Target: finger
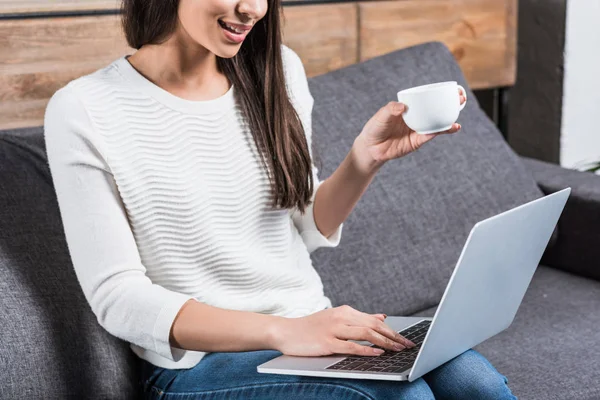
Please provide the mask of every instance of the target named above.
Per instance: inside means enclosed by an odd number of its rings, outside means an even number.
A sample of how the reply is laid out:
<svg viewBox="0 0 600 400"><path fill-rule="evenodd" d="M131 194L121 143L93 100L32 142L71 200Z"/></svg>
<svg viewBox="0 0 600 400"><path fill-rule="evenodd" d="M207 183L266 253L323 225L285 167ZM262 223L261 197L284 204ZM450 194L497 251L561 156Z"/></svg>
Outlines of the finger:
<svg viewBox="0 0 600 400"><path fill-rule="evenodd" d="M374 325L369 327L385 337L398 343L406 347L412 348L416 345L409 340L405 338L386 324L380 321L378 321L374 323Z"/></svg>
<svg viewBox="0 0 600 400"><path fill-rule="evenodd" d="M349 326L345 326L338 332L336 332L336 337L340 339L349 340L359 340L368 341L380 347L396 351L404 350L408 346L406 345L395 341L388 337L387 337L372 329L367 327Z"/></svg>
<svg viewBox="0 0 600 400"><path fill-rule="evenodd" d="M377 356L383 354L384 350L369 346L361 345L353 342L342 340L337 340L332 347L331 351L335 353L344 354L358 355L367 356Z"/></svg>
<svg viewBox="0 0 600 400"><path fill-rule="evenodd" d="M442 133L440 134L455 133L461 130L462 126L460 124L456 123L454 123L450 129L439 133Z"/></svg>
<svg viewBox="0 0 600 400"><path fill-rule="evenodd" d="M383 322L387 317L387 315L385 314L370 314L373 316Z"/></svg>
<svg viewBox="0 0 600 400"><path fill-rule="evenodd" d="M400 334L392 329L386 324L378 319L369 314L361 313L361 318L362 316L361 322L363 327L367 327L392 340L406 347L413 347L416 345L414 343L400 335Z"/></svg>
<svg viewBox="0 0 600 400"><path fill-rule="evenodd" d="M393 101L390 101L386 107L388 108L390 114L394 116L398 116L402 115L405 111L406 109L406 105L402 103Z"/></svg>
<svg viewBox="0 0 600 400"><path fill-rule="evenodd" d="M340 339L351 340L357 340L368 341L379 347L395 351L400 351L406 348L408 346L391 339L370 328L366 327L347 326L342 328L342 330L336 334L336 337Z"/></svg>
<svg viewBox="0 0 600 400"><path fill-rule="evenodd" d="M380 127L387 127L391 123L395 123L396 120L401 117L406 108L404 104L394 101L389 101L385 106L381 107L373 117L367 124L373 124Z"/></svg>
<svg viewBox="0 0 600 400"><path fill-rule="evenodd" d="M424 144L440 134L440 133L420 134L414 132L415 138L415 143L416 141L418 147L420 147Z"/></svg>
<svg viewBox="0 0 600 400"><path fill-rule="evenodd" d="M400 116L405 110L406 106L402 103L395 101L389 101L386 105L381 108L376 115L378 114L385 119L390 117L388 116Z"/></svg>
<svg viewBox="0 0 600 400"><path fill-rule="evenodd" d="M365 313L349 307L346 310L346 317L344 322L350 326L354 326L362 328L366 327L372 329L406 347L413 347L416 345L403 337L393 330L380 319L371 314ZM356 340L364 340L362 339L353 339Z"/></svg>
<svg viewBox="0 0 600 400"><path fill-rule="evenodd" d="M373 327L379 324L384 324L382 320L382 316L388 317L384 314L371 314L365 313L355 309L348 307L345 311L346 313L343 322L350 326L367 327Z"/></svg>
<svg viewBox="0 0 600 400"><path fill-rule="evenodd" d="M459 98L460 98L460 102L461 106L465 101L466 103L466 95L461 88L458 88Z"/></svg>
<svg viewBox="0 0 600 400"><path fill-rule="evenodd" d="M445 131L443 131L435 133L423 135L419 135L422 136L428 137L430 136L432 138L439 135L446 134L450 134L455 133L461 130L462 128L462 126L460 124L456 123L454 123L451 128Z"/></svg>
<svg viewBox="0 0 600 400"><path fill-rule="evenodd" d="M374 330L386 337L408 348L412 348L416 346L416 344L398 333L398 332L394 330L384 323L382 323L374 328Z"/></svg>

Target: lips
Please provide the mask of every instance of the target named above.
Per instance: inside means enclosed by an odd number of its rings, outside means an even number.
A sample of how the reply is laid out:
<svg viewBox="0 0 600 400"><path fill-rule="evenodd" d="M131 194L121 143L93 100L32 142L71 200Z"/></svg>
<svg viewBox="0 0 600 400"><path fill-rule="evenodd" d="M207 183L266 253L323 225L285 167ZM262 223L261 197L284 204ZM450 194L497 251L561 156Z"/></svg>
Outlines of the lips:
<svg viewBox="0 0 600 400"><path fill-rule="evenodd" d="M248 32L251 28L253 26L249 25L239 24L228 22L222 20L218 20L219 23L221 27L235 34L244 34Z"/></svg>
<svg viewBox="0 0 600 400"><path fill-rule="evenodd" d="M252 27L252 25L237 24L235 23L224 21L219 19L218 22L223 32L226 39L230 42L237 44L239 44L244 41L245 38Z"/></svg>

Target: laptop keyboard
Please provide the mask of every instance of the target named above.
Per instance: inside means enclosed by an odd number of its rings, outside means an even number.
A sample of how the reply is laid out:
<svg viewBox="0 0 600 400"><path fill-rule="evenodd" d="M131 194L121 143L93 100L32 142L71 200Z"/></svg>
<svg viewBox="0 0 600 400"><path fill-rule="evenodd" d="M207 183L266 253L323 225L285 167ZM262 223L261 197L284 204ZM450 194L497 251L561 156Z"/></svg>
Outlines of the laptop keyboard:
<svg viewBox="0 0 600 400"><path fill-rule="evenodd" d="M405 371L412 367L432 321L422 321L398 333L416 344L415 348L409 349L409 348L399 351L386 350L382 355L370 357L368 356L350 356L326 368L329 370L359 371L381 372L392 373L400 373ZM381 346L371 345L371 347L378 348Z"/></svg>

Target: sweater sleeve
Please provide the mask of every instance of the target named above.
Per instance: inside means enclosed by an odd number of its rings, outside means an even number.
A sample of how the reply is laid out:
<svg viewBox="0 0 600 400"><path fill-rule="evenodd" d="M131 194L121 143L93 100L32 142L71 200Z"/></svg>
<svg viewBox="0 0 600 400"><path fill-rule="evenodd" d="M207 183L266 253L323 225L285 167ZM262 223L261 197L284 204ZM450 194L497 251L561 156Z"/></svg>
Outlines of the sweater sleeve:
<svg viewBox="0 0 600 400"><path fill-rule="evenodd" d="M287 75L286 81L291 100L301 120L305 133L312 160L312 111L314 103L314 99L310 93L307 79L304 67L300 58L293 50L282 44L282 56ZM292 219L306 246L309 252L312 252L318 248L323 247L336 247L340 243L343 224L338 227L335 232L328 237L324 236L319 230L316 225L314 217L314 201L318 189L322 182L318 176L318 171L313 161L312 166L312 172L314 185L314 189L310 204L302 214L297 208L292 211Z"/></svg>
<svg viewBox="0 0 600 400"><path fill-rule="evenodd" d="M74 90L68 86L55 93L47 107L45 117L45 140L49 165L62 220L68 248L77 277L85 296L101 326L115 336L177 362L186 352L170 346L169 337L172 324L182 305L193 297L168 290L161 286L152 283L146 275L129 222L114 179L103 153L102 139L94 132L93 124Z"/></svg>

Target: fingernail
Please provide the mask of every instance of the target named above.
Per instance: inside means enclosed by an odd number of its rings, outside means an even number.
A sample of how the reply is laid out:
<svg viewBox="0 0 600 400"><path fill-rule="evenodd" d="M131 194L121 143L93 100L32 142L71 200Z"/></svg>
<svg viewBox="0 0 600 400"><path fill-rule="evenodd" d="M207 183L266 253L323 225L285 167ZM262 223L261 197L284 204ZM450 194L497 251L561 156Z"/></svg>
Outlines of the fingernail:
<svg viewBox="0 0 600 400"><path fill-rule="evenodd" d="M399 344L395 344L394 343L393 348L398 351L405 349L405 346L403 346Z"/></svg>
<svg viewBox="0 0 600 400"><path fill-rule="evenodd" d="M385 350L381 349L374 348L372 349L373 353L377 354L381 354L385 352L383 351Z"/></svg>
<svg viewBox="0 0 600 400"><path fill-rule="evenodd" d="M383 314L384 318L387 318L387 314Z"/></svg>

